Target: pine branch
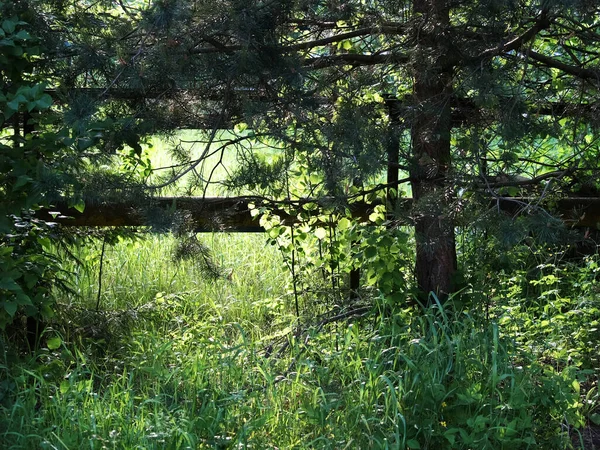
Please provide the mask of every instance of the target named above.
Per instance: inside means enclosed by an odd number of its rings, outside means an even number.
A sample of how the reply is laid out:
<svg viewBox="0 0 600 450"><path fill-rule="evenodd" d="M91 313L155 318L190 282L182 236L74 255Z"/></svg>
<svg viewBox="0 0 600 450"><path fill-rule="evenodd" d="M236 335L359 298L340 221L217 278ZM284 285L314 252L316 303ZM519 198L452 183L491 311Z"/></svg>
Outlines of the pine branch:
<svg viewBox="0 0 600 450"><path fill-rule="evenodd" d="M551 22L548 16L548 9L543 9L534 26L523 33L504 44L498 47L485 50L478 55L471 59L474 62L500 55L519 49L526 43L532 41L538 34L541 31L549 26Z"/></svg>
<svg viewBox="0 0 600 450"><path fill-rule="evenodd" d="M409 62L409 57L404 54L391 53L390 51L383 51L376 54L341 54L324 56L308 58L303 61L303 66L308 66L314 69L319 69L342 65L365 66L369 66L381 64L403 64Z"/></svg>
<svg viewBox="0 0 600 450"><path fill-rule="evenodd" d="M382 34L385 35L393 35L401 33L406 30L406 27L400 26L384 25L382 26L361 28L353 31L339 34L325 38L313 40L287 46L283 46L280 51L284 52L300 50L308 50L327 45L344 41L345 40L357 37Z"/></svg>
<svg viewBox="0 0 600 450"><path fill-rule="evenodd" d="M565 73L584 79L592 79L598 81L600 80L600 70L590 69L579 66L570 65L562 62L554 58L549 57L529 49L526 54L526 55L539 62L549 67L557 69Z"/></svg>

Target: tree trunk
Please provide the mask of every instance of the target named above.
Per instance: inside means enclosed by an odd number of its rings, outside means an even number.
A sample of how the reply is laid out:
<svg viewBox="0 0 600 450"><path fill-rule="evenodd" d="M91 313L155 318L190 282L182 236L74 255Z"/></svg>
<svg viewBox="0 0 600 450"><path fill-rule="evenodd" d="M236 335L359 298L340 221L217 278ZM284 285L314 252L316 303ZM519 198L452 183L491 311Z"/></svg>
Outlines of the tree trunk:
<svg viewBox="0 0 600 450"><path fill-rule="evenodd" d="M426 4L426 23L419 31L419 42L414 69L414 83L413 94L416 107L412 125L411 135L414 161L411 166L412 192L413 190L416 249L416 276L419 288L427 295L433 291L442 301L452 292L452 278L457 266L454 227L448 207L453 193L446 182L451 163L450 142L452 124L451 124L450 98L452 94L452 69L448 39L444 32L449 24L449 13L444 0L415 1L415 10L420 9Z"/></svg>

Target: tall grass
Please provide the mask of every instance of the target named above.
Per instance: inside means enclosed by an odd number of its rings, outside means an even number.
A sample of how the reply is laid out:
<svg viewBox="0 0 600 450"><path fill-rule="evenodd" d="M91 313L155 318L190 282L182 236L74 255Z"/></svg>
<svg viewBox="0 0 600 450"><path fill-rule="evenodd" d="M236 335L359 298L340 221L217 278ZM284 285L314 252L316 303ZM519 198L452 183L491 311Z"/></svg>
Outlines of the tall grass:
<svg viewBox="0 0 600 450"><path fill-rule="evenodd" d="M122 240L103 249L102 242L90 243L75 251L79 261L66 264L75 292L61 296L56 320L45 329L39 352L16 354L3 336L0 340L0 449L185 449L209 448L302 449L497 449L570 448L570 435L587 420L600 419L595 377L598 367L600 306L597 281L598 263L594 258L553 277L544 272L534 281L529 273L488 273L483 265L472 264L471 280L487 280L481 285L469 287L444 306L434 301L432 307L412 306L367 292L372 311L367 315L314 328L297 326L313 321L329 303L313 297L327 294L326 288L313 290L301 299L301 317L297 317L291 277L276 246L266 245L264 235L214 233L199 236L212 251L222 276L210 279L196 260L173 261L174 237L152 234L141 240ZM158 141L150 152L153 167L172 164L172 158L164 156L165 141ZM161 194L203 194L186 178ZM223 180L227 170L221 165L213 180ZM235 153L226 153L226 167L235 163ZM193 140L198 136L182 134L176 139ZM217 188L210 188L207 195L222 194ZM196 146L191 157L198 156L203 148Z"/></svg>
<svg viewBox="0 0 600 450"><path fill-rule="evenodd" d="M376 449L453 448L468 449L567 448L569 428L582 422L576 366L567 366L558 370L540 360L511 333L505 333L497 321L481 319L452 304L404 309L399 305L380 313L376 306L369 316L310 331L299 339L289 335L289 350L278 355L279 339L295 321L293 303L286 292L289 280L275 247L265 246L262 235L204 235L225 269L223 279L204 279L192 260L177 265L170 260L171 237L159 236L133 243L123 242L106 250L100 313L88 315L96 306L99 245L80 250L80 257L90 263L86 268L72 265L79 297L62 299L63 314L73 325L46 329L44 348L30 358L11 359L6 352L1 364L0 448L96 449L109 448L169 449L182 448L371 448ZM275 351L265 351L274 342Z"/></svg>

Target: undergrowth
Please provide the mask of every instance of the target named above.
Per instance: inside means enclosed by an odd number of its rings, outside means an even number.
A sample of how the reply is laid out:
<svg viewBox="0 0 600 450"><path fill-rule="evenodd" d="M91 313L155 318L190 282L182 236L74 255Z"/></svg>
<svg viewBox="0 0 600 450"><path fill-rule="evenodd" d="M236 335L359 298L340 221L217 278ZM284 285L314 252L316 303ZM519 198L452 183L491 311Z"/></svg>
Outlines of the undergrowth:
<svg viewBox="0 0 600 450"><path fill-rule="evenodd" d="M100 245L80 249L79 258L87 263L66 268L75 274L75 294L62 298L57 320L45 327L40 349L32 355L15 353L4 339L0 373L0 448L96 449L253 448L477 449L570 448L579 428L598 419L596 381L599 305L596 258L566 269L543 267L536 277L500 274L487 286L469 287L443 306L432 297L432 306L412 306L373 295L370 312L317 325L321 305L302 302L298 318L289 278L276 247L265 245L261 235L204 235L217 256L222 275L219 279L206 279L191 259L177 263L171 260L172 238L157 236L142 241L124 242L106 249L100 307L96 312ZM524 297L524 286L538 286L537 296Z"/></svg>

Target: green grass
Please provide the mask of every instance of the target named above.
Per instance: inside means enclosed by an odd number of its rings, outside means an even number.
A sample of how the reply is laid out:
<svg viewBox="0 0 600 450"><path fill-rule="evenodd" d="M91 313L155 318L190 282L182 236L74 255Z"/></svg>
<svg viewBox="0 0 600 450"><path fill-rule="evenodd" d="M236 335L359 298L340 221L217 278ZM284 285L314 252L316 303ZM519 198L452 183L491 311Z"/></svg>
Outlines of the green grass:
<svg viewBox="0 0 600 450"><path fill-rule="evenodd" d="M222 131L217 134L211 145L207 147L207 133L193 130L183 130L172 136L153 137L145 151L146 155L150 160L154 171L148 180L148 184L152 186L164 184L168 180L177 178L176 182L168 185L158 191L161 195L186 195L227 196L228 192L224 183L238 164L238 158L242 149L251 150L269 159L277 156L277 150L255 142L245 141L232 145L229 141L234 141L241 136L228 131ZM196 162L194 169L179 177L178 172Z"/></svg>
<svg viewBox="0 0 600 450"><path fill-rule="evenodd" d="M525 308L517 295L491 307L491 318L450 305L425 309L397 306L375 309L367 318L308 331L300 340L291 337L289 351L276 355L284 341L278 339L296 322L289 280L276 247L265 245L263 235L218 234L201 236L213 250L226 276L216 280L206 279L193 261L176 264L169 257L174 238L162 236L106 247L100 313L95 312L100 244L81 249L79 255L88 265L69 267L74 273L78 296L61 298L61 323L46 331L43 348L31 357L5 355L1 368L0 447L17 449L40 448L74 449L275 448L437 448L483 449L569 448L568 430L594 414L596 395L584 406L579 387L589 381L589 366L573 353L560 353L563 343L581 349L579 338L534 323L539 310ZM591 282L583 292L588 300L568 324L581 332L573 321L584 313L588 322L598 314L593 263L579 271L579 282ZM557 318L551 308L564 308L574 303L564 299L540 310ZM544 338L557 352L531 347L535 340ZM268 358L264 349L273 342L275 351ZM312 313L309 305L303 310L305 322ZM527 332L516 325L529 319Z"/></svg>
<svg viewBox="0 0 600 450"><path fill-rule="evenodd" d="M600 366L600 296L597 257L569 265L547 264L533 271L514 263L511 270L494 270L496 261L481 254L481 249L465 250L465 287L449 304L424 308L403 302L411 298L406 235L370 227L363 235L365 283L373 285L362 293L364 302L374 306L366 316L303 329L296 335L298 324L315 325L324 312L346 307L343 291L331 292L331 281L322 276L335 267L326 249L335 249L341 271L350 263L341 230L334 245L309 233L296 238L300 251L296 255L300 319L296 315L296 302L290 272L290 234L202 234L197 237L211 249L221 277L209 278L197 258L174 262L175 237L164 235L151 235L106 246L103 258L101 291L98 295L102 241L91 242L74 251L80 262L65 263L75 292L60 295L56 319L45 329L39 351L18 353L4 335L0 342L0 449L182 449L186 448L325 449L566 449L584 424L600 422L597 378ZM172 164L161 140L149 152L154 167ZM198 187L187 189L189 180L184 179L161 195L200 194ZM387 285L388 299L375 290L379 278L395 281ZM236 156L232 152L224 154L225 167L235 167ZM285 247L284 252L265 242L269 236ZM227 170L222 165L215 173L215 180L223 180ZM182 132L177 138L192 140L197 136ZM206 194L222 195L215 185ZM501 256L519 262L518 254Z"/></svg>

